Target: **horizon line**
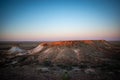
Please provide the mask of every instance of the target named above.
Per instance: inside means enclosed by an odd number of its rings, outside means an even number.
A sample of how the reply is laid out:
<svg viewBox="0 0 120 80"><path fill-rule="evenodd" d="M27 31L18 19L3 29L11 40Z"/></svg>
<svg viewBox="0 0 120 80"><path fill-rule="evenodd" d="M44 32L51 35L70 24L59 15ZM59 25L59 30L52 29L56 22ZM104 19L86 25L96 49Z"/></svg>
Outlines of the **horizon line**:
<svg viewBox="0 0 120 80"><path fill-rule="evenodd" d="M111 40L99 39L82 39L76 40L78 39L74 40L0 40L0 42L40 42L53 41L76 41L89 40L99 40L112 41L120 41L120 40Z"/></svg>

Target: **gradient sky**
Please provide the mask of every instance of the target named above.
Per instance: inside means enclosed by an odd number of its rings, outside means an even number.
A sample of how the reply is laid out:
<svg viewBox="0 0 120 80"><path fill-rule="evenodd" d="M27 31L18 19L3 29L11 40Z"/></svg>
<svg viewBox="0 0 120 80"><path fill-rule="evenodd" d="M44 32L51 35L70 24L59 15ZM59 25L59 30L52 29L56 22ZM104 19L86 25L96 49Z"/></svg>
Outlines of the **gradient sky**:
<svg viewBox="0 0 120 80"><path fill-rule="evenodd" d="M2 24L0 28L0 40L48 40L75 40L96 39L115 40L120 40L120 1L118 0L1 0L1 19Z"/></svg>

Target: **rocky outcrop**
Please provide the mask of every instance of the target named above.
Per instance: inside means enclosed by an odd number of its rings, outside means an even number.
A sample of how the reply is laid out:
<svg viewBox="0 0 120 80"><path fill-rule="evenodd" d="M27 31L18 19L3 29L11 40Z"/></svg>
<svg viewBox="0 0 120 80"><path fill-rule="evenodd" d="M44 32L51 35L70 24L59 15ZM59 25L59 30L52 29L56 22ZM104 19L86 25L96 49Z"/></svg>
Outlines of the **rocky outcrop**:
<svg viewBox="0 0 120 80"><path fill-rule="evenodd" d="M47 60L48 60L54 63L65 64L78 64L85 61L85 62L89 62L96 63L100 62L106 58L106 53L110 52L110 51L113 46L111 44L104 40L82 40L78 41L64 41L48 42L44 42L39 45L35 48L29 51L29 53L33 55L36 54L38 55L37 60L41 63Z"/></svg>
<svg viewBox="0 0 120 80"><path fill-rule="evenodd" d="M104 60L107 59L111 52L111 50L113 46L111 44L104 40L81 40L77 41L63 41L47 42L43 42L41 43L36 47L30 50L24 50L20 48L17 46L12 47L9 51L9 53L17 53L17 55L25 54L30 55L27 57L32 56L33 56L34 59L30 59L32 60L39 61L37 62L42 63L46 61L49 61L56 64L80 64L82 62L99 63L100 63Z"/></svg>
<svg viewBox="0 0 120 80"><path fill-rule="evenodd" d="M13 53L24 53L25 51L26 50L19 48L21 47L16 46L12 46L8 51L8 53L12 54Z"/></svg>

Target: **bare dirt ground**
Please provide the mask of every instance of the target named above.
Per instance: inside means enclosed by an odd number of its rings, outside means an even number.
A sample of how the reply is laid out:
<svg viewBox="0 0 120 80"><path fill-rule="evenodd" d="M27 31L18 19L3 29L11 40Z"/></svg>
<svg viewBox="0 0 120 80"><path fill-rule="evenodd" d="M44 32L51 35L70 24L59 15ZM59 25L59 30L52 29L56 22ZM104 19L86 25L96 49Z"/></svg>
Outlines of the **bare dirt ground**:
<svg viewBox="0 0 120 80"><path fill-rule="evenodd" d="M36 61L29 61L29 60L25 62L26 57L27 56L25 56L19 60L21 62L15 62L16 60L14 59L20 59L18 58L13 58L12 61L14 60L14 62L9 61L4 53L6 51L14 44L20 44L19 46L22 48L27 49L31 49L35 47L40 43L38 42L0 42L0 80L116 80L120 80L120 54L115 54L109 61L103 62L105 63L98 65L100 64L95 65L91 63L84 62L79 65L59 65L47 63L45 62L44 64L40 64ZM111 41L110 43L117 47L114 49L119 52L117 53L120 53L120 42L118 41ZM65 79L65 75L67 75L67 78ZM31 59L32 57L28 58ZM24 62L22 62L23 60Z"/></svg>

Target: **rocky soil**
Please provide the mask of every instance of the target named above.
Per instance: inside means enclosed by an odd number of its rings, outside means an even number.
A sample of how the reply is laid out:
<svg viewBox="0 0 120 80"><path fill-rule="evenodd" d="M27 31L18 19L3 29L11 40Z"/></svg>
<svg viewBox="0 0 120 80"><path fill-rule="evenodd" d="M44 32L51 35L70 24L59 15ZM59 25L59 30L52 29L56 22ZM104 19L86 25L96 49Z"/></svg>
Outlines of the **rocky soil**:
<svg viewBox="0 0 120 80"><path fill-rule="evenodd" d="M120 47L112 44L104 40L85 40L81 41L65 41L49 42L45 42L41 43L36 47L32 49L26 50L17 46L15 46L7 50L0 50L0 80L28 80L26 79L33 80L64 80L65 75L69 76L67 77L69 78L65 80L120 80L120 53Z"/></svg>

